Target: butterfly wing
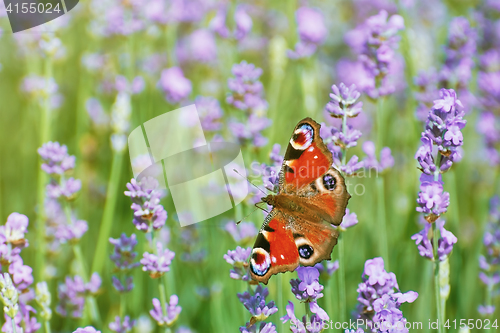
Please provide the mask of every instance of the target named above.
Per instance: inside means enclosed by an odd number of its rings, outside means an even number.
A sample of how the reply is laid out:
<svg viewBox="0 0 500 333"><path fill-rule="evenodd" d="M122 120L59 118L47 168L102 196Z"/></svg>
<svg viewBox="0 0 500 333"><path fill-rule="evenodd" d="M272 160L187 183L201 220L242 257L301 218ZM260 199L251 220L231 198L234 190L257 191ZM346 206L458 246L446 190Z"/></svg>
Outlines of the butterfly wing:
<svg viewBox="0 0 500 333"><path fill-rule="evenodd" d="M273 209L267 216L254 245L250 259L250 272L253 279L266 284L271 276L280 272L293 271L298 267L299 261L299 256L293 234L292 230L288 226L290 217L286 216L279 209Z"/></svg>
<svg viewBox="0 0 500 333"><path fill-rule="evenodd" d="M285 154L283 163L280 174L279 187L279 192L288 192L292 193L302 187L309 184L322 175L326 173L333 163L332 153L327 148L320 136L320 125L310 118L305 118L298 123L294 130Z"/></svg>

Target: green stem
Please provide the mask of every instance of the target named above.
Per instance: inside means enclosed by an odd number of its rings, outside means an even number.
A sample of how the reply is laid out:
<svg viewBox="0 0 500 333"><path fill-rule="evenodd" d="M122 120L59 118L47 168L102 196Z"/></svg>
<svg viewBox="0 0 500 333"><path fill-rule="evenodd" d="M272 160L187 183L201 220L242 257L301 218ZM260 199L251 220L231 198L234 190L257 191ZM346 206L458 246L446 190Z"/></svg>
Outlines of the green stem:
<svg viewBox="0 0 500 333"><path fill-rule="evenodd" d="M285 276L285 274L280 274L280 275L277 280L277 303L278 309L282 311L285 310L286 306L284 303L283 292L283 288ZM285 325L280 321L279 330L277 331L281 332L285 332ZM285 313L286 315L286 310Z"/></svg>
<svg viewBox="0 0 500 333"><path fill-rule="evenodd" d="M385 269L389 272L389 259L387 235L387 223L385 201L385 187L384 176L382 175L376 179L377 191L377 206L378 204L377 213L377 218L379 222L380 230L380 241L382 257L384 258L385 265Z"/></svg>
<svg viewBox="0 0 500 333"><path fill-rule="evenodd" d="M346 312L346 298L345 275L345 271L344 248L344 242L342 238L343 233L341 232L338 239L338 245L337 243L339 258L338 281L338 290L340 302L339 309L340 317L339 315L339 320L341 323L345 322L347 317Z"/></svg>
<svg viewBox="0 0 500 333"><path fill-rule="evenodd" d="M47 319L45 322L44 320L44 324L45 332L47 333L51 333L51 330L50 323Z"/></svg>
<svg viewBox="0 0 500 333"><path fill-rule="evenodd" d="M432 223L433 239L433 247L434 257L433 261L434 267L434 274L435 294L436 308L438 323L438 332L443 333L444 331L443 321L444 319L442 312L442 305L440 292L439 273L438 243L439 237L436 222Z"/></svg>
<svg viewBox="0 0 500 333"><path fill-rule="evenodd" d="M377 217L378 223L381 229L381 239L380 243L381 249L381 253L385 263L385 269L389 271L389 260L387 230L387 221L385 203L386 203L385 196L385 191L384 176L378 177L378 171L376 180L377 186ZM384 142L383 137L385 133L384 110L383 106L384 102L384 97L378 97L376 105L377 137L376 152L380 153Z"/></svg>
<svg viewBox="0 0 500 333"><path fill-rule="evenodd" d="M115 207L118 195L118 190L121 173L121 167L124 153L122 151L113 153L111 172L108 183L106 200L96 248L93 260L92 271L101 274L104 266L105 261L108 257L105 255L107 252L108 241L111 230Z"/></svg>
<svg viewBox="0 0 500 333"><path fill-rule="evenodd" d="M310 307L308 302L306 302L305 304L304 302L306 317L306 326L308 322L309 324L311 319L311 314Z"/></svg>
<svg viewBox="0 0 500 333"><path fill-rule="evenodd" d="M36 241L37 245L35 269L36 274L36 278L38 281L42 281L44 276L46 257L45 226L45 213L44 209L45 193L45 186L47 183L47 176L43 170L40 167L38 171L37 190L37 216ZM49 96L45 96L41 112L40 127L40 146L47 142L50 137L51 118L50 115L51 112L50 107L50 100ZM49 85L49 81L52 76L52 62L49 57L44 63L44 75L47 87Z"/></svg>
<svg viewBox="0 0 500 333"><path fill-rule="evenodd" d="M14 318L11 318L12 332L15 333L16 333L16 326Z"/></svg>

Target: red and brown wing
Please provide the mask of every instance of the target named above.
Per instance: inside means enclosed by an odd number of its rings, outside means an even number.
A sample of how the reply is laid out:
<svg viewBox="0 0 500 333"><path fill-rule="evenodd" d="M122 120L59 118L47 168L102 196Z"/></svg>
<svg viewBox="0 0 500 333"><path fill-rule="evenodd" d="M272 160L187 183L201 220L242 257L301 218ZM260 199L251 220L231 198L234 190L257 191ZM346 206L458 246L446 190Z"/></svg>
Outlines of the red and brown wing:
<svg viewBox="0 0 500 333"><path fill-rule="evenodd" d="M253 279L266 284L271 276L280 272L293 271L299 266L299 256L292 231L288 226L288 222L285 216L278 209L273 209L267 217L256 239L250 258L250 272Z"/></svg>
<svg viewBox="0 0 500 333"><path fill-rule="evenodd" d="M294 130L285 154L280 176L280 188L279 192L292 192L304 186L309 184L322 175L326 173L333 163L332 153L327 148L320 136L320 125L310 118L305 118L298 123Z"/></svg>

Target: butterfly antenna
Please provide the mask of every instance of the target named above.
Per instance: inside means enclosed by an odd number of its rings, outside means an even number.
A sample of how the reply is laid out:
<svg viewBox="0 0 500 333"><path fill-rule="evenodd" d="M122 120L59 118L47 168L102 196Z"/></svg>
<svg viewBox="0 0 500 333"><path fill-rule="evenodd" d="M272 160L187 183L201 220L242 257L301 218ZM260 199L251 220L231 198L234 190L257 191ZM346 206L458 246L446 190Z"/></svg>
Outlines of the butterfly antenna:
<svg viewBox="0 0 500 333"><path fill-rule="evenodd" d="M249 183L260 191L265 195L267 195L267 193L266 193L260 188L254 184L246 177L242 175L235 169L232 170L243 178L247 180Z"/></svg>
<svg viewBox="0 0 500 333"><path fill-rule="evenodd" d="M251 215L258 209L260 209L266 212L267 213L268 213L270 212L265 209L257 205L260 203L262 202L260 202L253 205L256 207L253 211L237 222L236 223L237 225L243 221L245 219Z"/></svg>

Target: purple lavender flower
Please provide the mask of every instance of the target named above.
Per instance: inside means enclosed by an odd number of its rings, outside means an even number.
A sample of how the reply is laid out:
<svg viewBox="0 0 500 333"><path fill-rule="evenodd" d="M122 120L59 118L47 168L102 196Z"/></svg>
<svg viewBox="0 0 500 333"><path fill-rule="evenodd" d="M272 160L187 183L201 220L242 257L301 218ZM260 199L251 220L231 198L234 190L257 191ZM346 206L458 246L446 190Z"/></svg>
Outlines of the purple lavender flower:
<svg viewBox="0 0 500 333"><path fill-rule="evenodd" d="M94 327L90 326L88 326L84 328L79 328L75 331L72 333L101 333L101 331L97 331Z"/></svg>
<svg viewBox="0 0 500 333"><path fill-rule="evenodd" d="M176 321L182 309L178 304L178 295L172 295L168 304L165 305L167 309L163 309L161 303L158 299L154 298L152 301L153 305L153 310L150 310L150 314L159 326L165 326L169 327ZM166 315L163 314L163 310L165 310Z"/></svg>
<svg viewBox="0 0 500 333"><path fill-rule="evenodd" d="M250 222L243 222L237 225L234 221L229 221L224 228L233 238L236 242L240 242L244 243L252 239L257 235L258 231L254 224Z"/></svg>
<svg viewBox="0 0 500 333"><path fill-rule="evenodd" d="M278 311L278 309L275 305L274 301L270 301L270 302L266 304L266 298L269 294L268 289L259 284L253 294L248 293L250 292L239 293L238 298L240 301L250 313L255 320L260 321L264 321L270 316Z"/></svg>
<svg viewBox="0 0 500 333"><path fill-rule="evenodd" d="M19 256L10 264L9 268L9 272L12 276L12 280L16 286L18 290L22 291L26 289L33 283L34 279L32 273L33 269L29 266L23 264L23 259Z"/></svg>
<svg viewBox="0 0 500 333"><path fill-rule="evenodd" d="M221 129L222 125L221 121L223 116L223 112L217 99L211 97L197 96L195 100L195 104L197 109L198 114L200 118L202 127L204 131L217 131Z"/></svg>
<svg viewBox="0 0 500 333"><path fill-rule="evenodd" d="M289 321L291 322L290 330L294 333L319 333L323 331L325 325L325 321L329 321L329 318L324 311L321 314L315 313L311 310L314 314L311 316L309 321L307 321L307 317L305 314L302 318L302 321L295 316L293 303L289 301L288 305L286 306L286 310L287 314L280 318L284 324ZM311 305L317 306L317 303L313 302Z"/></svg>
<svg viewBox="0 0 500 333"><path fill-rule="evenodd" d="M443 187L442 183L438 181L432 182L423 182L420 187L421 191L419 192L419 196L417 202L419 205L416 210L425 214L427 219L431 222L434 222L441 214L446 212L449 204L449 192L443 192Z"/></svg>
<svg viewBox="0 0 500 333"><path fill-rule="evenodd" d="M252 248L250 247L245 249L239 246L233 251L229 250L224 256L224 258L228 264L232 265L234 267L230 271L230 277L237 280L250 281L251 279L249 273L248 264L248 260L250 256Z"/></svg>
<svg viewBox="0 0 500 333"><path fill-rule="evenodd" d="M136 321L135 320L131 320L129 316L125 316L122 323L120 316L115 316L115 321L110 323L108 327L112 331L118 333L126 333L131 332L136 323Z"/></svg>
<svg viewBox="0 0 500 333"><path fill-rule="evenodd" d="M401 304L408 302L411 303L419 296L416 292L410 291L406 293L401 293L394 273L389 273L385 271L383 258L375 258L366 261L364 271L362 275L363 282L358 285L358 295L357 318L366 320L367 328L373 329L374 325L388 328L403 324L403 329L406 321L400 309Z"/></svg>
<svg viewBox="0 0 500 333"><path fill-rule="evenodd" d="M42 145L38 150L38 152L44 162L41 167L43 171L50 175L61 175L65 172L74 168L75 166L75 156L70 156L67 152L67 148L65 145L61 145L57 142L49 142Z"/></svg>
<svg viewBox="0 0 500 333"><path fill-rule="evenodd" d="M356 117L362 110L363 102L357 102L358 98L361 96L360 92L356 90L356 86L354 84L348 87L343 83L341 83L338 88L335 84L332 87L332 92L330 95L331 100L325 107L332 117L341 118L345 116L350 117Z"/></svg>
<svg viewBox="0 0 500 333"><path fill-rule="evenodd" d="M357 214L353 212L349 212L351 211L347 208L344 216L340 225L338 228L341 231L345 231L349 228L357 224L358 222Z"/></svg>
<svg viewBox="0 0 500 333"><path fill-rule="evenodd" d="M297 299L303 302L310 302L315 301L324 296L321 292L324 288L319 282L319 276L320 274L317 268L313 267L298 267L297 271L299 279L292 279L290 283L292 287L292 293L295 295Z"/></svg>
<svg viewBox="0 0 500 333"><path fill-rule="evenodd" d="M336 165L340 165L340 170L347 176L351 176L356 174L356 172L364 167L364 163L362 160L360 163L358 156L354 155L353 155L347 164L343 165L342 166L338 160L338 164L334 162Z"/></svg>
<svg viewBox="0 0 500 333"><path fill-rule="evenodd" d="M129 271L140 264L134 261L138 253L133 251L137 243L136 234L133 234L128 238L125 233L121 233L123 234L117 239L110 238L109 241L114 246L113 253L110 257L115 264L117 270L122 271Z"/></svg>
<svg viewBox="0 0 500 333"><path fill-rule="evenodd" d="M145 177L139 181L132 179L130 183L127 183L128 191L125 191L125 195L130 197L132 201L131 207L134 211L134 217L133 222L137 229L146 232L161 229L167 220L167 213L160 203L160 199L163 193L158 187L159 185L157 180L152 177Z"/></svg>
<svg viewBox="0 0 500 333"><path fill-rule="evenodd" d="M175 257L175 253L166 248L164 250L161 242L157 242L157 254L152 254L145 252L140 262L143 265L142 270L149 273L152 278L158 278L162 276L166 272L170 271L170 266L174 257Z"/></svg>
<svg viewBox="0 0 500 333"><path fill-rule="evenodd" d="M259 79L262 74L262 69L258 68L253 64L243 61L239 64L233 65L232 72L235 77L228 79L228 87L231 92L226 99L226 102L241 110L256 111L267 110L267 103L263 96L263 86Z"/></svg>
<svg viewBox="0 0 500 333"><path fill-rule="evenodd" d="M190 80L184 77L182 70L178 67L171 67L162 71L160 81L159 79L158 85L165 95L166 100L171 104L175 104L180 102L188 97L192 89L192 85Z"/></svg>
<svg viewBox="0 0 500 333"><path fill-rule="evenodd" d="M27 230L29 222L28 217L20 213L14 212L9 215L6 222L4 226L0 226L0 240L2 240L2 243L7 243L14 247L23 248L28 246L28 240L24 238Z"/></svg>
<svg viewBox="0 0 500 333"><path fill-rule="evenodd" d="M495 306L489 305L490 306L479 305L478 308L478 312L481 314L486 316L491 315L493 314L495 310Z"/></svg>
<svg viewBox="0 0 500 333"><path fill-rule="evenodd" d="M323 44L326 38L328 30L327 29L324 22L324 17L321 11L319 10L307 7L300 7L295 13L297 24L297 32L299 36L299 42L295 45L295 49L293 51L289 50L288 56L293 59L297 59L311 56L316 51L317 47Z"/></svg>

